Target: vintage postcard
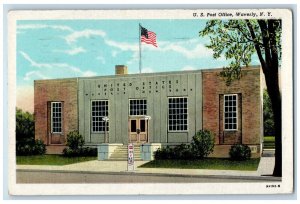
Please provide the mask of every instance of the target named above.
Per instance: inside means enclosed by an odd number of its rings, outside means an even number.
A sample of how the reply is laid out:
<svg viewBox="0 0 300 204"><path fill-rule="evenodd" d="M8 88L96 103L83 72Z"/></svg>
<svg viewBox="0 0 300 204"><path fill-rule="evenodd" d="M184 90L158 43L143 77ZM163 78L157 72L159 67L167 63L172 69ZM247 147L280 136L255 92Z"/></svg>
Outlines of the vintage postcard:
<svg viewBox="0 0 300 204"><path fill-rule="evenodd" d="M131 195L252 194L285 194L293 192L293 80L293 28L292 13L289 9L177 10L39 10L10 11L8 16L9 90L9 189L10 195Z"/></svg>

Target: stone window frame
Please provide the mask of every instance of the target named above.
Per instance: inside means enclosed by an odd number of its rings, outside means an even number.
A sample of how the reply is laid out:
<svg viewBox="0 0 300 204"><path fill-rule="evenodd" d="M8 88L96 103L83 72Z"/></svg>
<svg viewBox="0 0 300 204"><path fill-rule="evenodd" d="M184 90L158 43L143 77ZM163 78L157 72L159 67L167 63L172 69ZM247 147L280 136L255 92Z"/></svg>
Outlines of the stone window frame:
<svg viewBox="0 0 300 204"><path fill-rule="evenodd" d="M91 132L94 133L104 133L105 131L105 121L102 120L103 117L108 117L109 115L109 100L91 100L91 121ZM107 104L104 104L104 109L99 106L101 106L100 103L97 107L96 106L94 111L93 109L93 103L96 102L104 102ZM109 122L108 120L106 128L106 132L109 132ZM104 111L104 115L102 114ZM95 113L95 115L92 114Z"/></svg>
<svg viewBox="0 0 300 204"><path fill-rule="evenodd" d="M188 132L189 130L189 124L188 120L189 116L188 112L188 97L182 96L183 97L178 96L180 97L168 97L168 132ZM174 115L172 112L171 116L172 115L177 117L170 119L170 100L173 99L186 99L186 107L183 107L183 111L179 111L184 113L176 113L176 109L177 111L182 109L182 108L179 102L178 109L176 106ZM174 125L170 123L171 120L176 121L180 120L180 123ZM183 118L178 118L178 116L183 116ZM182 127L183 128L178 128L178 127ZM169 128L172 127L174 128ZM185 102L184 100L183 102ZM183 104L184 106L184 103Z"/></svg>
<svg viewBox="0 0 300 204"><path fill-rule="evenodd" d="M129 109L128 107L129 112L129 116L143 116L147 115L147 111L148 107L147 103L147 99L129 99ZM137 109L132 109L134 110L130 109L133 107L143 107L145 108ZM141 101L144 103L134 103L132 104L130 103L135 101ZM133 114L135 113L142 113L140 114Z"/></svg>
<svg viewBox="0 0 300 204"><path fill-rule="evenodd" d="M223 111L223 127L224 131L237 131L238 129L238 107L239 99L238 94L224 94ZM228 97L235 97L235 100L231 99ZM230 121L232 122L226 122L226 118L228 121L232 120ZM227 106L228 110L226 112L226 108ZM226 102L228 102L228 105L226 105ZM233 102L235 102L235 106L234 104ZM228 98L228 100L225 99ZM235 109L235 110L232 109L236 108ZM229 109L232 108L231 110ZM228 114L227 116L225 115ZM231 101L231 105L230 103ZM227 129L226 127L227 125ZM236 122L233 122L234 121Z"/></svg>
<svg viewBox="0 0 300 204"><path fill-rule="evenodd" d="M51 102L50 104L51 124L50 122L51 128L51 133L54 134L62 134L63 126L63 103L61 101L57 101L55 102ZM59 125L57 126L55 126L54 123L57 124ZM61 104L58 106L56 105ZM53 121L56 120L58 121ZM59 131L54 131L57 130ZM54 115L55 113L55 117Z"/></svg>

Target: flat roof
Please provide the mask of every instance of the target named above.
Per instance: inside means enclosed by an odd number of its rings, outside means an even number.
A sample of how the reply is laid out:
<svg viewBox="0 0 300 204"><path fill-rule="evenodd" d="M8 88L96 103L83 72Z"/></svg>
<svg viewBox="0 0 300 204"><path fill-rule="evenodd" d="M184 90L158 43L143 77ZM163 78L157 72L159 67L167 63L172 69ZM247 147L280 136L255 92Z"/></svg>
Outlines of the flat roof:
<svg viewBox="0 0 300 204"><path fill-rule="evenodd" d="M109 79L114 78L121 78L138 77L143 76L147 77L164 75L168 75L185 74L183 73L189 74L207 72L218 72L223 70L223 68L211 68L209 69L200 69L196 70L176 71L161 72L145 73L136 73L132 74L112 75L95 76L85 77L78 77L64 78L48 79L34 80L34 82L43 81L53 81L57 80L57 81L69 79L68 80L76 79L78 80L85 79L89 80L90 79L98 79L105 78ZM254 66L242 67L242 70L248 70L255 69L259 69L260 67L261 66L258 65Z"/></svg>

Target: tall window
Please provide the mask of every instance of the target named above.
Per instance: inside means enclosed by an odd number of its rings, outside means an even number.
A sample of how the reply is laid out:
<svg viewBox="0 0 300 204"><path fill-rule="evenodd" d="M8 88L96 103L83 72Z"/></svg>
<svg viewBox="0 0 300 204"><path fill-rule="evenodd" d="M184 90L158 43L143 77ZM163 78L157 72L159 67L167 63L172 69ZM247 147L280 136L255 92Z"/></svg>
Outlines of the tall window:
<svg viewBox="0 0 300 204"><path fill-rule="evenodd" d="M129 111L130 109L129 113L131 116L140 115L147 115L147 100L145 99L130 99L130 103L129 106L130 104Z"/></svg>
<svg viewBox="0 0 300 204"><path fill-rule="evenodd" d="M227 130L237 130L237 105L238 95L236 94L227 94L229 95L224 95L224 129Z"/></svg>
<svg viewBox="0 0 300 204"><path fill-rule="evenodd" d="M169 98L169 104L168 123L168 127L169 131L187 131L188 129L188 113L187 98L185 97L175 97L173 98Z"/></svg>
<svg viewBox="0 0 300 204"><path fill-rule="evenodd" d="M51 132L54 133L62 133L62 102L51 102Z"/></svg>
<svg viewBox="0 0 300 204"><path fill-rule="evenodd" d="M108 116L108 100L94 100L93 102L92 100L92 105L91 109L92 115L92 132L104 132L105 130L105 121L103 121L103 117ZM107 122L106 127L107 128L106 131L109 131L109 122Z"/></svg>

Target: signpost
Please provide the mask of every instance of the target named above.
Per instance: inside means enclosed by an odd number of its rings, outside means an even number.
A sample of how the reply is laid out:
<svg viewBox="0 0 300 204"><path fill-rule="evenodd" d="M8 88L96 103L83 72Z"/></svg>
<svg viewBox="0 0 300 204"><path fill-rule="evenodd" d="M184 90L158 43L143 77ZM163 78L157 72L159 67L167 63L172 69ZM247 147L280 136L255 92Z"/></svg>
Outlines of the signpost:
<svg viewBox="0 0 300 204"><path fill-rule="evenodd" d="M105 143L109 143L109 141L107 135L107 123L109 120L109 118L105 116L105 117L102 118L102 119L105 123Z"/></svg>
<svg viewBox="0 0 300 204"><path fill-rule="evenodd" d="M129 171L134 171L134 146L131 142L129 145L128 143L128 154L127 169Z"/></svg>

